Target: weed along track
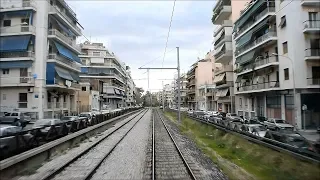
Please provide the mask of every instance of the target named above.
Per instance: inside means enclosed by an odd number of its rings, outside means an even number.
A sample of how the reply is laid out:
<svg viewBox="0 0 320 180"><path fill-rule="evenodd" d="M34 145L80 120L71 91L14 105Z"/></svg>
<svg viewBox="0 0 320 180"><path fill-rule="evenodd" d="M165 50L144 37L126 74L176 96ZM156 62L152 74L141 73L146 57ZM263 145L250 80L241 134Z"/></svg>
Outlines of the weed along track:
<svg viewBox="0 0 320 180"><path fill-rule="evenodd" d="M141 111L127 121L123 124L109 133L104 135L100 140L96 142L86 149L70 160L64 163L58 168L53 171L42 178L43 180L56 179L79 179L86 180L91 178L102 163L113 151L117 146L135 126L145 115L149 110L145 110Z"/></svg>

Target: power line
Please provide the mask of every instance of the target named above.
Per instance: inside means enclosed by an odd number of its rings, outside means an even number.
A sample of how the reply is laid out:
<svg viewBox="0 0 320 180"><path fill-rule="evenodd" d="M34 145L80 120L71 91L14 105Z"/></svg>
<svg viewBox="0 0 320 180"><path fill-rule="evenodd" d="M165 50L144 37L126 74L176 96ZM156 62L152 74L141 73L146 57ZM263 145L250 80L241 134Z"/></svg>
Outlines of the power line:
<svg viewBox="0 0 320 180"><path fill-rule="evenodd" d="M164 54L162 62L162 66L163 68L163 64L165 57L167 49L168 42L169 38L169 36L171 29L172 22L174 13L176 0L174 0L174 2L171 16L170 21L169 28L167 36L166 43L165 47Z"/></svg>
<svg viewBox="0 0 320 180"><path fill-rule="evenodd" d="M141 68L146 65L159 59L163 57L164 56L160 56L146 63L139 68ZM168 51L169 52L170 52L176 49L174 48Z"/></svg>

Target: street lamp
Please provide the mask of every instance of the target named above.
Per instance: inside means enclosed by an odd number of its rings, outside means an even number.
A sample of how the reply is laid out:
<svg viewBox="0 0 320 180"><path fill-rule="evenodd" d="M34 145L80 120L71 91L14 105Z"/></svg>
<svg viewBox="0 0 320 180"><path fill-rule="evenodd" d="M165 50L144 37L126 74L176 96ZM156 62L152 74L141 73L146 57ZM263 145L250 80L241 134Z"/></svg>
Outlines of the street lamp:
<svg viewBox="0 0 320 180"><path fill-rule="evenodd" d="M297 113L296 102L295 104L296 100L295 101L296 94L295 79L294 67L293 60L287 56L280 55L276 53L272 53L272 55L277 56L279 56L287 58L289 60L290 60L291 63L293 76L292 75L293 79L293 99L295 118L295 122L294 122L296 126L297 120ZM305 119L304 120L305 122Z"/></svg>

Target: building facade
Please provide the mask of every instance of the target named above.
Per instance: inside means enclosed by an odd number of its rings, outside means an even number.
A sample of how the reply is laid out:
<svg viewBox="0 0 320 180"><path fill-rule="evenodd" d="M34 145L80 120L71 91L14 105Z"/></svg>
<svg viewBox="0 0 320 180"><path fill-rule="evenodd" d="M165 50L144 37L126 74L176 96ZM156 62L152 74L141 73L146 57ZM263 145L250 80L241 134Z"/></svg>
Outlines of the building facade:
<svg viewBox="0 0 320 180"><path fill-rule="evenodd" d="M187 75L185 74L181 74L180 76L180 80L179 82L177 75L175 76L174 85L174 103L173 102L175 109L178 105L178 87L180 81L180 107L188 107L187 96Z"/></svg>
<svg viewBox="0 0 320 180"><path fill-rule="evenodd" d="M28 113L33 119L48 118L52 118L62 114L69 114L73 112L77 112L77 93L80 89L79 83L80 62L78 56L81 52L80 48L76 45L76 38L81 35L81 26L74 11L63 1L54 0L46 1L32 1L16 0L14 1L1 1L1 5L0 14L1 18L0 31L1 31L0 46L1 57L0 62L1 73L0 77L1 97L1 107L0 111L10 111L15 110Z"/></svg>
<svg viewBox="0 0 320 180"><path fill-rule="evenodd" d="M234 39L235 45L234 62L237 67L235 71L237 76L235 81L236 107L238 114L250 117L257 115L272 118L282 118L301 129L314 129L320 125L320 109L315 99L320 99L320 15L319 2L303 0L301 1L292 1L256 0L249 3L243 10L239 18L234 25ZM301 107L305 104L305 108Z"/></svg>
<svg viewBox="0 0 320 180"><path fill-rule="evenodd" d="M79 56L82 62L80 78L81 78L81 82L88 82L91 84L95 83L96 84L103 87L101 91L101 87L95 87L94 91L100 89L100 95L102 99L102 105L103 109L114 109L124 107L126 106L126 93L127 87L126 83L127 77L126 67L124 63L120 62L116 56L105 48L102 43L96 43L84 42L81 46L82 54ZM99 81L99 84L94 82Z"/></svg>
<svg viewBox="0 0 320 180"><path fill-rule="evenodd" d="M246 1L229 0L219 0L213 10L212 23L218 26L213 35L214 39L213 43L214 45L214 51L215 63L222 63L222 68L218 69L215 73L214 83L215 83L217 91L215 94L216 96L217 107L219 111L228 112L234 112L235 107L234 102L234 90L233 86L234 82L233 66L233 47L232 38L233 24L235 20L239 17L240 9L245 6Z"/></svg>
<svg viewBox="0 0 320 180"><path fill-rule="evenodd" d="M126 106L129 107L134 106L136 104L135 95L135 84L131 76L130 66L126 66L126 91L125 95L126 101Z"/></svg>

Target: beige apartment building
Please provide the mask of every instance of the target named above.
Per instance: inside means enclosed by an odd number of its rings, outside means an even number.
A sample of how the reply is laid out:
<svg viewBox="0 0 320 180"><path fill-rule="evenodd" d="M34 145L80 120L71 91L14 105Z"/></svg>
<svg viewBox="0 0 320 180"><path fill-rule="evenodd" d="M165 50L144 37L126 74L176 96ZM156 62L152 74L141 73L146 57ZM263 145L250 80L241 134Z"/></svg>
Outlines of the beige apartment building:
<svg viewBox="0 0 320 180"><path fill-rule="evenodd" d="M233 47L232 38L233 24L240 14L240 10L242 10L247 1L231 0L219 0L213 10L212 24L218 25L213 35L214 39L213 43L214 49L214 57L216 63L221 63L222 67L215 72L214 83L216 87L215 99L217 103L217 110L225 112L235 112L235 108L234 101L235 101L233 83L234 85L233 60Z"/></svg>

